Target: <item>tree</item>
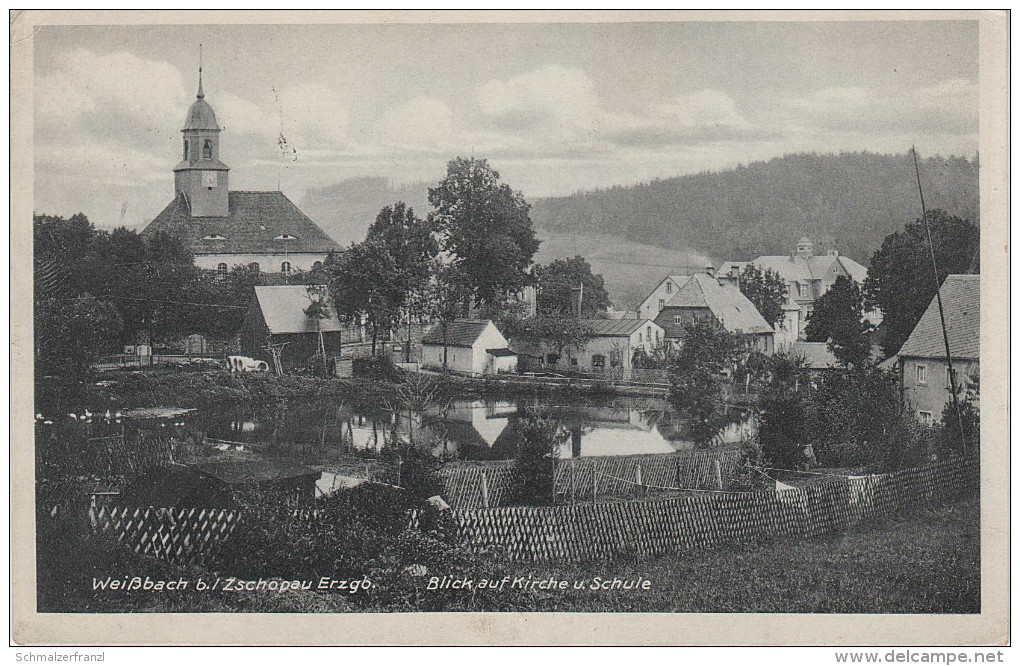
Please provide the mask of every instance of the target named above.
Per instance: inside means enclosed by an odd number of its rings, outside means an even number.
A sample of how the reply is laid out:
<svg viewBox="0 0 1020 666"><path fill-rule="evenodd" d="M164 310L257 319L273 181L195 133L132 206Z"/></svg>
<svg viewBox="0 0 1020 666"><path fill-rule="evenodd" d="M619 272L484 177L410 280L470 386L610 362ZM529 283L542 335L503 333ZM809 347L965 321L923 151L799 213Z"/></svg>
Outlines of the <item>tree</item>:
<svg viewBox="0 0 1020 666"><path fill-rule="evenodd" d="M401 281L395 261L380 238L371 238L362 243L353 243L327 266L329 275L329 287L338 314L350 318L366 317L372 331L372 354L376 353L379 330L390 330L398 319L406 294L402 289Z"/></svg>
<svg viewBox="0 0 1020 666"><path fill-rule="evenodd" d="M511 332L511 334L520 336L554 350L557 357L561 357L564 351L570 349L577 353L583 350L594 334L590 327L581 320L573 316L558 314L540 314L522 322L519 329Z"/></svg>
<svg viewBox="0 0 1020 666"><path fill-rule="evenodd" d="M786 283L780 275L771 269L763 270L753 264L749 264L740 275L739 282L739 289L752 303L769 325L774 327L784 318L783 306L787 299L786 293L787 287Z"/></svg>
<svg viewBox="0 0 1020 666"><path fill-rule="evenodd" d="M721 427L727 423L728 419L721 405L725 383L722 376L724 372L733 369L745 348L740 337L709 321L696 321L685 325L685 334L680 350L670 357L668 372L670 387L668 399L697 445L703 447L708 445Z"/></svg>
<svg viewBox="0 0 1020 666"><path fill-rule="evenodd" d="M66 299L47 299L36 302L34 316L36 373L40 375L61 375L81 378L100 355L115 346L122 327L120 316L115 306L108 302L99 300L90 295Z"/></svg>
<svg viewBox="0 0 1020 666"><path fill-rule="evenodd" d="M832 287L815 302L814 310L805 328L805 337L810 342L828 342L830 349L841 365L848 368L861 369L869 364L871 357L870 326L863 321L863 295L856 282L844 276L839 276Z"/></svg>
<svg viewBox="0 0 1020 666"><path fill-rule="evenodd" d="M884 332L882 347L887 356L895 354L907 339L935 295L936 289L932 273L931 256L924 223L920 218L907 224L903 230L886 236L881 246L872 256L868 276L864 284L865 306L881 308L883 315L882 328ZM941 285L947 275L979 271L980 230L970 221L953 216L941 210L932 210L927 213L938 270L937 284Z"/></svg>
<svg viewBox="0 0 1020 666"><path fill-rule="evenodd" d="M539 246L529 215L530 207L521 194L499 180L499 173L493 170L484 159L458 157L448 163L446 177L434 188L429 189L429 202L434 210L429 218L440 234L440 248L449 253L465 280L464 315L472 300L476 303L494 303L509 293L518 292L533 280L527 271Z"/></svg>
<svg viewBox="0 0 1020 666"><path fill-rule="evenodd" d="M582 256L578 255L572 258L555 260L546 266L536 265L535 274L538 284L538 294L537 301L538 311L544 314L576 314L577 289L583 285L581 308L581 317L599 316L612 304L605 286L603 276L593 274L589 263Z"/></svg>
<svg viewBox="0 0 1020 666"><path fill-rule="evenodd" d="M403 299L399 306L408 326L407 360L410 361L410 325L415 317L424 317L427 313L428 292L439 247L431 222L420 218L402 202L387 206L382 209L368 231L366 240L380 242L393 260L395 287L403 292Z"/></svg>
<svg viewBox="0 0 1020 666"><path fill-rule="evenodd" d="M559 456L559 448L571 436L556 421L540 413L525 410L516 417L512 427L517 447L513 467L511 501L517 504L536 505L555 504L555 463Z"/></svg>

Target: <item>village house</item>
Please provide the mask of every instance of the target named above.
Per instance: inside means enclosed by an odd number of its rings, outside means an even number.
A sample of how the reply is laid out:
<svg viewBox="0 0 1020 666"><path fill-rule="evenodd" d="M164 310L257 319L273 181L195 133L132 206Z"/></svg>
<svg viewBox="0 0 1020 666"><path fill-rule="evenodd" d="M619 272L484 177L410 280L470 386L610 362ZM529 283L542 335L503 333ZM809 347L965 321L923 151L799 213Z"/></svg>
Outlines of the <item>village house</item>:
<svg viewBox="0 0 1020 666"><path fill-rule="evenodd" d="M339 356L343 339L343 327L337 316L327 287L323 285L274 285L270 286L256 286L241 328L240 337L242 354L265 361L273 367L272 355L266 346L282 344L281 359L285 366L306 364L315 354L324 354L327 359L334 359ZM313 298L322 304L324 317L311 317L307 312L312 305Z"/></svg>
<svg viewBox="0 0 1020 666"><path fill-rule="evenodd" d="M921 422L929 425L940 421L944 409L952 400L953 384L950 377L937 301L934 297L927 309L897 354L903 399ZM946 329L956 382L955 387L960 397L979 378L980 326L980 275L948 275L940 288L944 309Z"/></svg>
<svg viewBox="0 0 1020 666"><path fill-rule="evenodd" d="M664 341L664 332L658 324L648 319L581 319L581 324L592 334L580 350L569 347L562 350L562 357L558 351L543 346L542 354L545 367L578 371L595 374L606 374L623 378L628 377L633 367L634 354L639 350L649 354Z"/></svg>
<svg viewBox="0 0 1020 666"><path fill-rule="evenodd" d="M823 255L815 255L813 241L803 236L789 255L763 255L749 262L724 262L716 273L721 282L738 286L740 275L751 263L762 271L773 270L787 283L787 302L784 306L784 320L776 334L777 348L786 348L801 336L808 320L813 312L816 300L829 290L840 276L848 277L861 286L867 276L867 269L852 259L841 255L834 248ZM865 316L876 326L881 320L880 313L870 312Z"/></svg>
<svg viewBox="0 0 1020 666"><path fill-rule="evenodd" d="M197 99L189 109L183 129L182 161L174 168L175 184L173 201L142 231L142 237L150 237L157 232L164 232L183 240L191 250L196 267L226 274L236 265L253 266L262 272L288 275L296 271L308 271L321 266L330 252L340 250L340 246L279 191L229 191L229 167L220 160L220 129L213 110L204 97L200 67Z"/></svg>
<svg viewBox="0 0 1020 666"><path fill-rule="evenodd" d="M679 289L688 279L689 275L667 275L639 305L637 313L638 319L655 320L666 304L676 293Z"/></svg>
<svg viewBox="0 0 1020 666"><path fill-rule="evenodd" d="M428 369L446 370L474 376L517 372L517 354L509 349L509 343L491 320L474 320L462 319L446 322L438 322L431 327L422 340L422 367Z"/></svg>
<svg viewBox="0 0 1020 666"><path fill-rule="evenodd" d="M774 354L774 328L769 325L750 301L733 284L722 284L711 274L705 272L689 276L663 305L653 321L663 330L666 343L672 346L680 345L685 334L684 327L695 322L713 321L727 330L744 336L751 347L763 353Z"/></svg>

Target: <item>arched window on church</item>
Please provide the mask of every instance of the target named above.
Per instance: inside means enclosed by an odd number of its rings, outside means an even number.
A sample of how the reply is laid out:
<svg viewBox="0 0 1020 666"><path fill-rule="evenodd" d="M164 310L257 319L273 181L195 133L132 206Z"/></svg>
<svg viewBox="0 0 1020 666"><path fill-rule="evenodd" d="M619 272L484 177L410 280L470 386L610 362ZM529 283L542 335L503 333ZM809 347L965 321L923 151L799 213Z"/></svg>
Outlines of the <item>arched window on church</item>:
<svg viewBox="0 0 1020 666"><path fill-rule="evenodd" d="M186 160L188 159L189 149L189 143L187 139L187 138L184 139L183 150L183 159Z"/></svg>
<svg viewBox="0 0 1020 666"><path fill-rule="evenodd" d="M210 139L205 139L203 143L202 155L204 159L212 159L212 143Z"/></svg>
<svg viewBox="0 0 1020 666"><path fill-rule="evenodd" d="M223 276L227 276L228 272L228 267L226 263L222 262L218 264L217 269L219 275Z"/></svg>
<svg viewBox="0 0 1020 666"><path fill-rule="evenodd" d="M290 262L284 261L281 265L281 272L284 274L290 274L292 270Z"/></svg>

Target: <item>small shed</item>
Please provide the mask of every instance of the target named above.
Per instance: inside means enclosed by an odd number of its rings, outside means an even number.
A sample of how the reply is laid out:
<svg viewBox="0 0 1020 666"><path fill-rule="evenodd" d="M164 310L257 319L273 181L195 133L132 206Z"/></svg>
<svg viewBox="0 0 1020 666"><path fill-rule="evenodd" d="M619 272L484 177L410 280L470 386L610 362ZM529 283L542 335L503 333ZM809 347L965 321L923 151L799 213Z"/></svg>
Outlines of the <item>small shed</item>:
<svg viewBox="0 0 1020 666"><path fill-rule="evenodd" d="M422 340L422 367L430 369L444 369L474 376L517 372L517 354L509 349L509 343L491 320L455 320L433 324Z"/></svg>
<svg viewBox="0 0 1020 666"><path fill-rule="evenodd" d="M327 287L323 285L267 285L256 286L241 328L240 335L242 354L272 363L272 356L266 348L267 343L278 344L286 343L280 356L285 366L303 365L318 352L323 351L328 359L339 355L342 341L342 328ZM322 317L309 316L308 312L313 304L313 300L322 304Z"/></svg>

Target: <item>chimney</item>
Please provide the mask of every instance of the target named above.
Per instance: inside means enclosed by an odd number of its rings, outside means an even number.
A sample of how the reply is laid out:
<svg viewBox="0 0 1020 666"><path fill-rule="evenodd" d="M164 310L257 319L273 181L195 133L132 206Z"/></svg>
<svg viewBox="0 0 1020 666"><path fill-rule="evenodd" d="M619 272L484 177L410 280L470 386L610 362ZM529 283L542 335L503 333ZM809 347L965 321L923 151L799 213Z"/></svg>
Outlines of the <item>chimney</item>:
<svg viewBox="0 0 1020 666"><path fill-rule="evenodd" d="M710 276L714 276L714 267L711 265L707 265L705 268L705 272Z"/></svg>

